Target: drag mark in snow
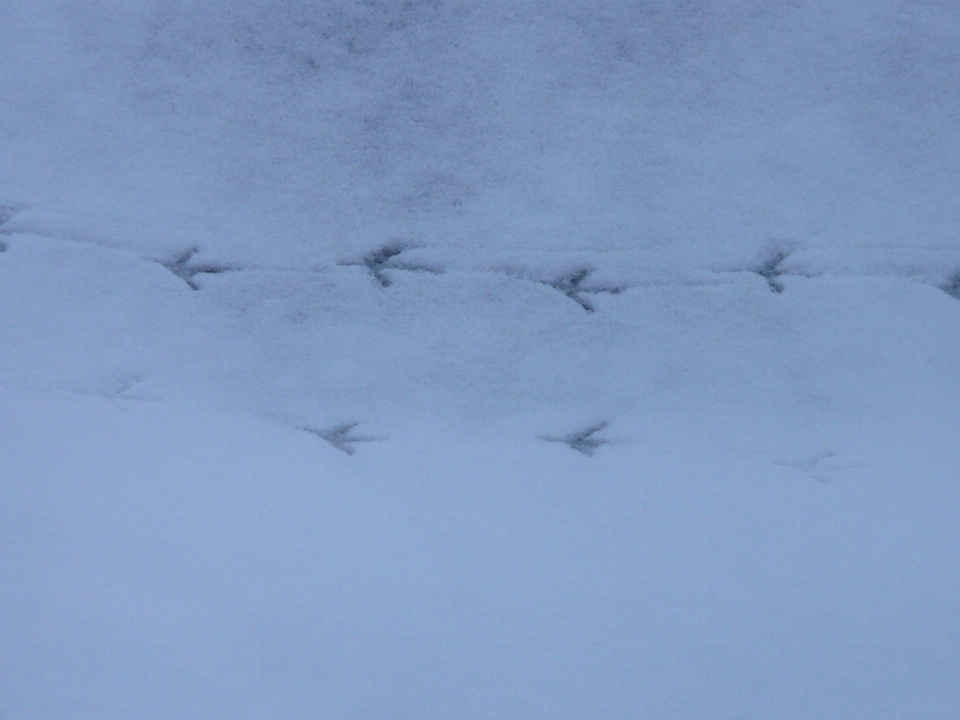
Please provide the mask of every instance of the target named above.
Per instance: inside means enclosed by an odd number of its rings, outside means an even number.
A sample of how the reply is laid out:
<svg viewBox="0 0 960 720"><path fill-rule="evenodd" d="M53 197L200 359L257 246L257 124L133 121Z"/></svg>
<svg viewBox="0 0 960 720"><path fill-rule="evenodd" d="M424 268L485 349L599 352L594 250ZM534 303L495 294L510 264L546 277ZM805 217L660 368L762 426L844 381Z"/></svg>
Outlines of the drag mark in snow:
<svg viewBox="0 0 960 720"><path fill-rule="evenodd" d="M828 474L864 466L856 463L836 463L837 452L831 449L827 449L816 454L795 459L783 460L771 460L774 464L795 469L805 474L811 478L823 484L830 484L830 478Z"/></svg>
<svg viewBox="0 0 960 720"><path fill-rule="evenodd" d="M355 454L356 450L352 445L357 442L363 442L384 441L381 437L352 435L352 430L360 423L356 422L349 422L323 429L317 429L306 426L298 426L297 429L316 435L338 449L349 455Z"/></svg>
<svg viewBox="0 0 960 720"><path fill-rule="evenodd" d="M587 456L593 456L595 450L601 446L609 443L609 441L594 437L599 432L603 430L608 426L608 422L604 421L598 424L562 437L542 436L541 439L550 442L560 442L565 444L569 447Z"/></svg>
<svg viewBox="0 0 960 720"><path fill-rule="evenodd" d="M197 274L217 274L237 269L228 267L209 264L194 264L189 263L199 250L195 247L177 255L170 260L160 263L178 277L184 280L191 289L196 290L200 289L193 279Z"/></svg>
<svg viewBox="0 0 960 720"><path fill-rule="evenodd" d="M588 298L584 297L583 293L602 293L619 294L624 289L617 287L595 287L585 288L583 283L593 271L588 268L581 268L562 276L556 280L545 283L575 301L587 312L591 313L595 312L595 308Z"/></svg>

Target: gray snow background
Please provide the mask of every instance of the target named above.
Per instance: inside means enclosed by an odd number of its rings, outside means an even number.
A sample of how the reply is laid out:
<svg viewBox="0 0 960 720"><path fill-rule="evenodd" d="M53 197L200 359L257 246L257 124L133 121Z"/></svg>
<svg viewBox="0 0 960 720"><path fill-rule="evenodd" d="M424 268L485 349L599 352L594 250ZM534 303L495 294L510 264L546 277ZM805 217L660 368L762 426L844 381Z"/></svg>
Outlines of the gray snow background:
<svg viewBox="0 0 960 720"><path fill-rule="evenodd" d="M444 1L6 1L0 5L0 511L3 537L0 712L6 720L77 718L932 718L960 713L960 5L952 2Z"/></svg>

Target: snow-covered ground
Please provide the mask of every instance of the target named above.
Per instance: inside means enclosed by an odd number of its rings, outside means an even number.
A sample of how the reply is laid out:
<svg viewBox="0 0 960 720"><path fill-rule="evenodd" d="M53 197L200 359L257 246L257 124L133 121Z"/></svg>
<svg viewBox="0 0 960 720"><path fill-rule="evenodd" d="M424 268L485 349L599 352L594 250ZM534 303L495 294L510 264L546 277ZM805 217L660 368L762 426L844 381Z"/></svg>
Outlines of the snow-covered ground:
<svg viewBox="0 0 960 720"><path fill-rule="evenodd" d="M12 0L0 4L0 508L3 536L0 711L5 719L114 718L940 718L960 714L960 13L954 2L361 1Z"/></svg>

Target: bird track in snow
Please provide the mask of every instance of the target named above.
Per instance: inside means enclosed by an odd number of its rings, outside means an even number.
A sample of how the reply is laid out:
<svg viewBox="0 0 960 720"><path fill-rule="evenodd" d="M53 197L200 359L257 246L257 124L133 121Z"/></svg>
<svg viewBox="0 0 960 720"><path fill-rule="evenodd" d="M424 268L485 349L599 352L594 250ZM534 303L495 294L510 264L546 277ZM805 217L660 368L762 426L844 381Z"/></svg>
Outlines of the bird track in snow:
<svg viewBox="0 0 960 720"><path fill-rule="evenodd" d="M847 463L837 462L838 453L831 449L826 449L815 454L791 459L774 459L770 461L774 464L794 469L823 484L831 484L830 474L846 470L864 467L859 463Z"/></svg>
<svg viewBox="0 0 960 720"><path fill-rule="evenodd" d="M561 276L553 281L541 281L549 286L562 293L579 304L586 312L591 313L597 311L588 298L584 297L584 293L606 293L615 295L621 293L624 288L599 286L591 287L584 287L583 283L594 271L590 268L580 268Z"/></svg>
<svg viewBox="0 0 960 720"><path fill-rule="evenodd" d="M2 227L13 218L20 210L18 207L5 205L0 205L0 234L5 235L9 235L12 233L8 230L6 230ZM0 252L6 251L7 247L7 243L0 243Z"/></svg>
<svg viewBox="0 0 960 720"><path fill-rule="evenodd" d="M945 284L941 285L940 288L947 294L956 299L960 300L960 271L958 271L950 277Z"/></svg>
<svg viewBox="0 0 960 720"><path fill-rule="evenodd" d="M784 274L781 266L783 262L790 254L781 250L776 252L760 264L754 271L759 275L765 279L772 291L778 294L784 292L784 286L778 279Z"/></svg>
<svg viewBox="0 0 960 720"><path fill-rule="evenodd" d="M359 442L374 442L386 440L384 438L373 436L353 435L352 431L360 424L357 422L348 422L325 428L319 429L307 426L298 426L297 429L316 435L334 447L349 455L353 455L357 451L353 444Z"/></svg>
<svg viewBox="0 0 960 720"><path fill-rule="evenodd" d="M585 455L592 457L595 451L600 447L609 443L609 441L595 437L595 435L608 427L608 421L603 421L597 424L575 432L560 437L552 436L541 436L541 439L548 442L559 442L565 444L572 449Z"/></svg>
<svg viewBox="0 0 960 720"><path fill-rule="evenodd" d="M369 252L359 260L338 262L342 266L358 266L365 267L381 287L386 288L392 285L392 281L389 276L384 273L385 270L396 270L416 272L426 272L434 274L442 274L442 269L421 264L401 262L395 260L400 254L417 247L399 242L387 244Z"/></svg>
<svg viewBox="0 0 960 720"><path fill-rule="evenodd" d="M200 287L193 279L196 275L205 274L218 274L237 270L237 268L206 263L194 264L190 262L200 250L195 247L178 254L168 261L157 261L175 275L184 280L191 289L199 291Z"/></svg>

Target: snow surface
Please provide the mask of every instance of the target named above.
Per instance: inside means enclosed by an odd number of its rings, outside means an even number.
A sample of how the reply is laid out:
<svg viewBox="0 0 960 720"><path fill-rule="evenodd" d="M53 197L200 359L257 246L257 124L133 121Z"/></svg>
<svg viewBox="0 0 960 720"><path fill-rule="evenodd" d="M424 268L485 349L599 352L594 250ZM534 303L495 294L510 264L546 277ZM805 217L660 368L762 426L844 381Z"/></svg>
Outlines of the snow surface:
<svg viewBox="0 0 960 720"><path fill-rule="evenodd" d="M0 462L3 566L0 711L4 718L923 718L960 716L960 6L952 2L429 1L9 0L0 4Z"/></svg>

